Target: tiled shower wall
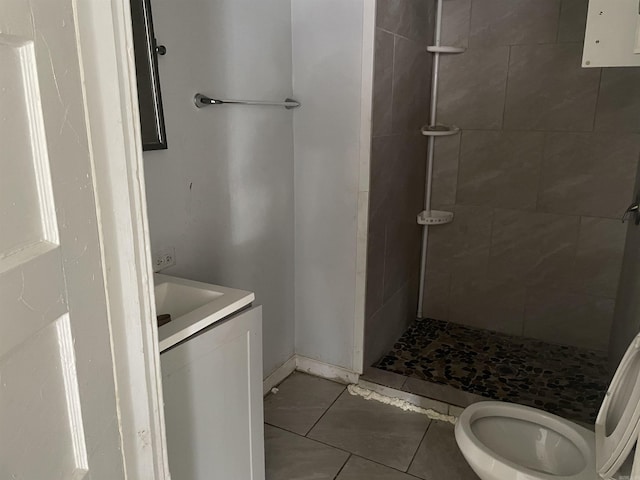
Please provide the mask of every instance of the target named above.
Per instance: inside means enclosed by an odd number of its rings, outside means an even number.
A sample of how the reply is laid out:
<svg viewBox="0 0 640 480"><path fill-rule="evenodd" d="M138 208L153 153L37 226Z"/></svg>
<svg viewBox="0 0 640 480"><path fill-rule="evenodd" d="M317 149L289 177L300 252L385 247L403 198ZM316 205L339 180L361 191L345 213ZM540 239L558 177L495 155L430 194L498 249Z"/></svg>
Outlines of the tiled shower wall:
<svg viewBox="0 0 640 480"><path fill-rule="evenodd" d="M421 230L416 223L416 216L423 204L426 148L426 140L420 133L420 127L427 122L430 102L431 55L425 51L432 38L435 15L433 0L377 0L377 26L375 34L375 57L374 90L367 278L365 340L365 361L367 365L384 355L415 317L418 286Z"/></svg>
<svg viewBox="0 0 640 480"><path fill-rule="evenodd" d="M443 58L438 107L439 121L460 126L463 134L436 141L434 207L456 212L454 223L430 229L426 296L428 317L564 344L607 350L625 237L625 227L619 219L631 200L640 143L640 68L582 69L581 58L587 8L587 0L445 0L443 28L444 44L468 46L466 53Z"/></svg>

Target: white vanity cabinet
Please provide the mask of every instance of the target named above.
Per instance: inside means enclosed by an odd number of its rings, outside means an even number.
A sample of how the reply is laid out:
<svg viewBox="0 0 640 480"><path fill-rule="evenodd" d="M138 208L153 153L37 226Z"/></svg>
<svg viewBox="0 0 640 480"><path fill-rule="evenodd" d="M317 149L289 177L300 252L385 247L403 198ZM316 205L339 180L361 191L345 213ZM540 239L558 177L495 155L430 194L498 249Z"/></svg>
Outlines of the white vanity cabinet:
<svg viewBox="0 0 640 480"><path fill-rule="evenodd" d="M265 480L262 387L262 307L255 307L237 313L227 319L218 322L176 345L161 354L162 379L165 405L165 416L170 469L172 478L178 480Z"/></svg>

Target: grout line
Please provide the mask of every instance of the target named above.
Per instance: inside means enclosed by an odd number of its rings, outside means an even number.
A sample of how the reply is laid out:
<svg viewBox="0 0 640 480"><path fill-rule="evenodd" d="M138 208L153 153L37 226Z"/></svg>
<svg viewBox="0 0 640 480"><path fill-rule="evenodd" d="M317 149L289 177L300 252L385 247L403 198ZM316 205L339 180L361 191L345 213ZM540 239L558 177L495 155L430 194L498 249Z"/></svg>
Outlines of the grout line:
<svg viewBox="0 0 640 480"><path fill-rule="evenodd" d="M401 386L400 385L400 390L405 391L404 389L406 384L410 377L405 375L401 375L405 378L404 379ZM393 373L395 373L394 371Z"/></svg>
<svg viewBox="0 0 640 480"><path fill-rule="evenodd" d="M383 138L398 137L406 135L406 133L401 132L399 133L388 133L372 136L372 140L374 138Z"/></svg>
<svg viewBox="0 0 640 480"><path fill-rule="evenodd" d="M541 212L540 207L540 199L542 186L543 176L544 168L545 170L548 141L550 133L548 132L543 132L542 147L540 166L538 179L536 193L536 199L535 212Z"/></svg>
<svg viewBox="0 0 640 480"><path fill-rule="evenodd" d="M346 392L347 392L347 388L348 387L344 386L342 391L325 410L322 414L307 431L305 435L303 435L307 438L311 438L308 436L315 427L326 414L334 405L341 396Z"/></svg>
<svg viewBox="0 0 640 480"><path fill-rule="evenodd" d="M616 131L602 131L580 130L571 129L567 130L533 129L515 128L502 129L494 128L461 128L461 131L472 132L492 132L523 133L538 133L561 134L580 134L584 135L593 134L611 135L616 134ZM621 134L625 133L631 135L637 135L639 131L635 130L631 131L619 132ZM375 137L390 136L397 136L403 133L398 134L378 135Z"/></svg>
<svg viewBox="0 0 640 480"><path fill-rule="evenodd" d="M265 421L265 424L282 431L289 433L301 438L308 440L339 451L346 453L350 456L354 454L344 449L317 439L312 438L301 435L300 434L279 426L268 424Z"/></svg>
<svg viewBox="0 0 640 480"><path fill-rule="evenodd" d="M460 133L458 137L457 154L456 152L457 157L456 160L457 164L456 179L456 184L454 192L454 198L453 205L456 205L458 200L458 188L460 184L460 175L462 160L462 144L465 130L461 129Z"/></svg>
<svg viewBox="0 0 640 480"><path fill-rule="evenodd" d="M384 31L385 33L393 35L405 40L422 45L425 47L430 45L432 41L431 39L424 40L408 37L399 33L386 29L382 27L376 26L375 28L379 30Z"/></svg>
<svg viewBox="0 0 640 480"><path fill-rule="evenodd" d="M505 122L507 106L508 96L508 91L509 81L511 66L512 50L513 46L508 46L509 51L508 49L507 65L505 83L503 108L501 126L500 131L505 131Z"/></svg>
<svg viewBox="0 0 640 480"><path fill-rule="evenodd" d="M555 42L529 43L493 43L489 42L485 44L481 44L470 47L467 47L467 50L479 51L493 48L506 47L532 47L555 46L580 45L583 46L585 42L574 41L569 42L563 42L559 43Z"/></svg>
<svg viewBox="0 0 640 480"><path fill-rule="evenodd" d="M394 116L395 118L394 109L394 100L395 96L394 95L396 87L396 57L396 49L397 47L396 36L394 33L393 38L393 47L392 54L391 73L392 76L391 81L391 89L390 96L391 94L390 104L391 102L390 111L389 131L394 135Z"/></svg>
<svg viewBox="0 0 640 480"><path fill-rule="evenodd" d="M596 100L594 108L593 114L592 133L596 133L597 114L600 96L602 87L602 83L604 68L600 68L600 72L597 92L596 95Z"/></svg>
<svg viewBox="0 0 640 480"><path fill-rule="evenodd" d="M388 235L388 224L389 220L388 215L384 222L384 242L382 256L383 254L382 262L381 297L381 301L380 308L376 312L376 314L379 310L383 309L386 304L385 299L385 292L386 284L385 280L387 271L387 257ZM372 314L370 318L371 318L375 315Z"/></svg>
<svg viewBox="0 0 640 480"><path fill-rule="evenodd" d="M407 472L391 466L382 463L378 461L374 460L371 459L358 454L352 453L350 458L352 457L359 458L385 468L390 469L396 472L402 473L409 476L413 478L421 478ZM411 464L410 462L409 466L409 468Z"/></svg>
<svg viewBox="0 0 640 480"><path fill-rule="evenodd" d="M340 475L342 471L353 455L354 454L350 453L349 454L347 458L334 477L334 480L338 478Z"/></svg>
<svg viewBox="0 0 640 480"><path fill-rule="evenodd" d="M331 444L324 441L308 437L301 437L306 439L320 444L346 453L352 456L352 452L349 452L349 451Z"/></svg>
<svg viewBox="0 0 640 480"><path fill-rule="evenodd" d="M525 284L523 288L524 292L524 295L522 309L522 321L520 331L520 335L521 337L525 337L525 325L527 318L527 300L529 296L530 286L529 286Z"/></svg>
<svg viewBox="0 0 640 480"><path fill-rule="evenodd" d="M559 3L558 16L557 21L558 19L557 25L556 38L555 42L556 44L560 44L560 36L562 15L563 7L565 6L565 2L562 0L560 0Z"/></svg>
<svg viewBox="0 0 640 480"><path fill-rule="evenodd" d="M278 425L267 422L269 421L264 421L264 424L269 426L295 435L300 437L307 438L304 436L297 432L295 432L285 427ZM311 439L309 439L315 441L317 440Z"/></svg>
<svg viewBox="0 0 640 480"><path fill-rule="evenodd" d="M552 211L534 211L530 209L517 208L513 207L492 207L491 205L476 203L459 203L454 205L446 205L446 207L453 207L458 206L462 207L483 208L487 209L508 211L525 213L527 214L531 214L535 213L543 215L551 215L565 217L584 217L598 219L613 220L620 221L620 216L606 216L589 214L579 213L572 213Z"/></svg>
<svg viewBox="0 0 640 480"><path fill-rule="evenodd" d="M430 420L430 421L420 441L416 450L413 454L408 466L406 470L407 473L409 471L414 462L418 452L423 443L430 428L434 420Z"/></svg>
<svg viewBox="0 0 640 480"><path fill-rule="evenodd" d="M458 137L457 153L456 163L457 161L456 182L454 193L453 205L451 206L454 213L454 223L455 221L455 217L456 205L458 205L458 189L460 185L460 179L462 159L462 145L465 129L461 129L460 133ZM446 291L447 292L446 305L446 320L449 321L451 316L451 299L453 288L453 278L454 272L450 269L446 272L448 275L448 283ZM427 253L425 261L426 267L428 267L427 263L429 250L427 245ZM426 291L428 286L425 282L425 290L424 295L426 298ZM403 382L403 387L406 382ZM436 149L435 153L437 153Z"/></svg>
<svg viewBox="0 0 640 480"><path fill-rule="evenodd" d="M466 33L466 43L467 49L471 48L471 37L472 39L471 33L472 29L473 11L474 2L473 0L469 0L469 7L468 11L469 19L468 25Z"/></svg>
<svg viewBox="0 0 640 480"><path fill-rule="evenodd" d="M448 280L447 289L446 314L447 321L449 321L451 317L451 297L453 290L453 272L449 271L447 276ZM404 388L404 385L406 381L402 384Z"/></svg>
<svg viewBox="0 0 640 480"><path fill-rule="evenodd" d="M346 462L341 468L339 474L349 460L353 457L359 458L383 467L411 476L413 478L420 478L403 470L390 466L373 459L369 458L357 453L352 452L328 443L324 441L304 436L281 427L274 426L269 424L270 426L297 436L317 443L322 445L348 454L349 455ZM427 431L431 424L434 420L430 420ZM413 458L411 463L410 461L408 469L410 468ZM422 443L422 439L419 445Z"/></svg>
<svg viewBox="0 0 640 480"><path fill-rule="evenodd" d="M486 273L487 277L489 275L490 267L491 260L494 249L494 235L496 219L496 211L500 208L491 207L491 221L489 229L489 246L487 258Z"/></svg>

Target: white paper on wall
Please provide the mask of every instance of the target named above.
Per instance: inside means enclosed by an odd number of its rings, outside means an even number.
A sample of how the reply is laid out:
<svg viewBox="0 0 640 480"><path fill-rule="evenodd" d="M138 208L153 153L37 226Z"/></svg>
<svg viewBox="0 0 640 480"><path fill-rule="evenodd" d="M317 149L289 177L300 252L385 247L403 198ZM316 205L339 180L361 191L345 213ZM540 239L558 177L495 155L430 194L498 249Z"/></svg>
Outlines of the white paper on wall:
<svg viewBox="0 0 640 480"><path fill-rule="evenodd" d="M639 0L590 0L589 4L582 67L607 67L640 66L640 7Z"/></svg>

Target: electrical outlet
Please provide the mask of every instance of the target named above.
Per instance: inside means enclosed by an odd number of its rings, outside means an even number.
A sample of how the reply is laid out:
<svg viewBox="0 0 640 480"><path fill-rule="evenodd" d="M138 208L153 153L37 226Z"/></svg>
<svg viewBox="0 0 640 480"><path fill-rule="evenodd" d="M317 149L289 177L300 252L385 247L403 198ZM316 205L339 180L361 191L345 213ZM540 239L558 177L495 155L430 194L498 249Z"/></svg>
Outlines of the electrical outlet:
<svg viewBox="0 0 640 480"><path fill-rule="evenodd" d="M175 265L176 264L175 253L175 247L168 247L153 253L153 268L154 272L158 272L162 270Z"/></svg>

